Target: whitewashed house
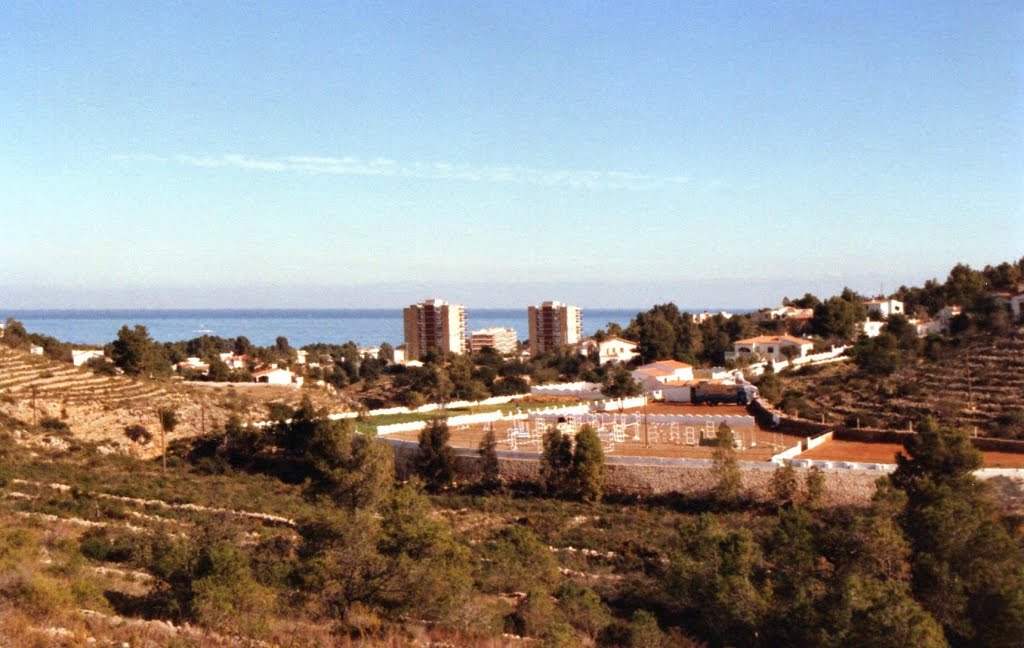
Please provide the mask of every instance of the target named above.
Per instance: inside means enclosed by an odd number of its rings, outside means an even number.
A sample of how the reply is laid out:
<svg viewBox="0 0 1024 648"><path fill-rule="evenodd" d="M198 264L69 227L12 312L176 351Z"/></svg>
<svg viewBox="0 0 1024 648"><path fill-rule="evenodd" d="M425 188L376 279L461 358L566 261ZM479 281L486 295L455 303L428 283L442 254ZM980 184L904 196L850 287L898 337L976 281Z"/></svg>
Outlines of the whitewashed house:
<svg viewBox="0 0 1024 648"><path fill-rule="evenodd" d="M1024 309L1024 292L1018 287L1017 291L1009 292L1001 292L991 294L998 300L1010 308L1014 321L1019 320Z"/></svg>
<svg viewBox="0 0 1024 648"><path fill-rule="evenodd" d="M922 320L916 319L909 319L908 322L914 327L916 334L920 337L924 337L931 334L936 334L940 333L948 327L937 319Z"/></svg>
<svg viewBox="0 0 1024 648"><path fill-rule="evenodd" d="M776 309L766 309L753 314L752 317L755 321L780 320L809 320L813 318L815 311L811 308L799 308L787 305Z"/></svg>
<svg viewBox="0 0 1024 648"><path fill-rule="evenodd" d="M659 391L666 387L680 386L684 383L694 380L694 373L692 365L674 360L661 360L639 367L631 372L633 378L643 386L645 392Z"/></svg>
<svg viewBox="0 0 1024 648"><path fill-rule="evenodd" d="M873 313L878 315L884 319L897 314L901 315L905 314L903 302L895 299L873 299L867 301L866 304L869 314Z"/></svg>
<svg viewBox="0 0 1024 648"><path fill-rule="evenodd" d="M102 358L106 356L102 350L90 349L72 349L72 361L75 367L80 367L87 363L90 360L97 357Z"/></svg>
<svg viewBox="0 0 1024 648"><path fill-rule="evenodd" d="M866 320L858 325L859 329L864 335L870 338L876 337L881 334L881 330L885 323L883 321L871 320Z"/></svg>
<svg viewBox="0 0 1024 648"><path fill-rule="evenodd" d="M302 377L295 374L291 370L275 367L271 367L265 369L253 372L252 376L256 382L274 385L301 385L303 381Z"/></svg>
<svg viewBox="0 0 1024 648"><path fill-rule="evenodd" d="M693 320L695 324L700 324L718 315L722 316L725 319L732 319L733 314L725 311L721 311L717 313L711 313L707 311L703 311L702 313L693 315Z"/></svg>
<svg viewBox="0 0 1024 648"><path fill-rule="evenodd" d="M788 359L782 349L791 348L797 349L795 357L803 357L813 352L813 341L807 339L786 335L775 336L769 335L737 340L734 344L734 353L726 354L727 358L733 358L745 355L752 355L778 362Z"/></svg>
<svg viewBox="0 0 1024 648"><path fill-rule="evenodd" d="M950 323L953 318L959 316L963 311L962 307L953 305L955 306L945 306L936 313L935 318L942 323L945 328L948 329Z"/></svg>
<svg viewBox="0 0 1024 648"><path fill-rule="evenodd" d="M217 356L229 369L233 370L244 369L246 366L246 357L243 355L235 355L232 353L221 353Z"/></svg>
<svg viewBox="0 0 1024 648"><path fill-rule="evenodd" d="M185 360L180 362L176 365L178 371L195 371L204 375L208 374L210 369L209 364L204 362L199 357L189 357Z"/></svg>
<svg viewBox="0 0 1024 648"><path fill-rule="evenodd" d="M611 337L598 342L592 338L584 339L580 345L580 350L598 359L599 365L603 365L612 362L628 363L638 356L637 343L618 337Z"/></svg>
<svg viewBox="0 0 1024 648"><path fill-rule="evenodd" d="M32 345L29 350L30 354L40 356L44 355L44 347L37 345Z"/></svg>

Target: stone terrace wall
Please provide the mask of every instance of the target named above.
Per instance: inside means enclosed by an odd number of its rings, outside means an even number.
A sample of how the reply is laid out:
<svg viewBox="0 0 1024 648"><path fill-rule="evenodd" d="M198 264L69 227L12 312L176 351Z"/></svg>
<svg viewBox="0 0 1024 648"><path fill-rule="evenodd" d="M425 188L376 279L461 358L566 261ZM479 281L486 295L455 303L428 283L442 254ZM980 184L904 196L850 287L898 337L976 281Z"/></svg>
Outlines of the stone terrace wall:
<svg viewBox="0 0 1024 648"><path fill-rule="evenodd" d="M784 433L814 436L832 431L836 440L902 444L904 439L914 432L898 430L867 428L853 428L842 426L823 424L790 416L774 408L768 403L756 397L748 407L761 427ZM972 437L970 442L980 451L1024 453L1024 441L983 437Z"/></svg>
<svg viewBox="0 0 1024 648"><path fill-rule="evenodd" d="M610 492L643 495L656 495L674 493L700 497L710 495L716 481L712 469L712 461L640 457L622 457L608 456L606 460L605 491ZM822 469L825 479L824 505L865 504L875 492L875 482L881 475L876 471L841 469ZM498 451L500 473L504 481L534 483L539 479L539 453ZM770 495L770 479L778 465L767 462L744 462L739 462L744 488L752 499L765 501ZM400 478L408 477L418 446L416 442L387 439L395 451L396 472ZM458 478L468 480L475 479L479 474L479 457L474 449L456 448ZM796 468L798 474L803 480L808 468Z"/></svg>

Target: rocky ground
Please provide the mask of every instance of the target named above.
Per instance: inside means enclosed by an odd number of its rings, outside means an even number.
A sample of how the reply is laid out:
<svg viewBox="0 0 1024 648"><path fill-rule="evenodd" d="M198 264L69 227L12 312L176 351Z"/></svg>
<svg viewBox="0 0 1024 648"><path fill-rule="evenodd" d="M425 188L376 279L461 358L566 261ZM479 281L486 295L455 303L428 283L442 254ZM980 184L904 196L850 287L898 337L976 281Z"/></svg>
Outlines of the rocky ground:
<svg viewBox="0 0 1024 648"><path fill-rule="evenodd" d="M294 407L305 397L310 397L316 406L335 412L348 410L349 400L318 388L299 388L268 386L213 387L206 385L191 385L175 380L150 380L117 375L109 376L17 350L0 347L0 414L28 423L48 418L65 423L75 437L86 441L99 442L116 451L149 456L158 451L159 427L157 412L158 408L171 408L176 411L180 422L168 442L178 438L197 435L223 425L233 415L245 421L266 419L268 403L282 403ZM130 425L143 425L157 441L139 445L126 438L123 430Z"/></svg>

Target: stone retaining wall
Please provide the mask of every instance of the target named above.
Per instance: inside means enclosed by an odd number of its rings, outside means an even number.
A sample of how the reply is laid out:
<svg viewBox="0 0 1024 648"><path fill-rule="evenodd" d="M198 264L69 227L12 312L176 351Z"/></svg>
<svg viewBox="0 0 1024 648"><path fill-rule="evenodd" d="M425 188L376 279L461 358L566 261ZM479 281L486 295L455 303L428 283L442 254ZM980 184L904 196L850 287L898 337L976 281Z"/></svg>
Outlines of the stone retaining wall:
<svg viewBox="0 0 1024 648"><path fill-rule="evenodd" d="M836 440L902 444L903 440L914 433L910 431L868 428L854 428L838 425L830 425L791 416L774 408L761 398L755 398L748 408L762 427L784 433L799 434L807 436L816 436L832 431ZM1024 453L1024 441L983 437L972 437L971 442L979 451Z"/></svg>
<svg viewBox="0 0 1024 648"><path fill-rule="evenodd" d="M712 469L713 464L710 460L637 457L606 457L605 492L645 495L676 493L698 497L709 496L716 482ZM824 505L864 504L869 501L875 490L875 482L881 475L876 471L841 469L822 469L825 479ZM507 482L537 483L539 477L539 453L498 451L500 477ZM770 480L778 465L768 462L744 462L739 462L745 494L756 501L770 498ZM396 474L401 478L409 477L418 446L416 442L387 439L395 451ZM479 457L475 450L455 447L458 479L474 480L479 474ZM805 478L808 468L796 468L800 480Z"/></svg>

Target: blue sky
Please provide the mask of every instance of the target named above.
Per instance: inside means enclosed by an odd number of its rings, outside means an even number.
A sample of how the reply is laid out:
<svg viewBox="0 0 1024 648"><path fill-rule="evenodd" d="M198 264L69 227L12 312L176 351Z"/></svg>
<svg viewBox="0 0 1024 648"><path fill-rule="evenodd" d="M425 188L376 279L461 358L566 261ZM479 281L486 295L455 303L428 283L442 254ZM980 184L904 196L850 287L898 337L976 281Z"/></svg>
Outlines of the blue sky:
<svg viewBox="0 0 1024 648"><path fill-rule="evenodd" d="M978 266L1024 256L1024 10L1019 3L495 3L195 3L3 3L0 12L0 307L390 307L434 295L474 306L513 306L542 299L568 300L586 306L645 306L668 299L687 306L757 307L806 290L831 294L846 284L868 293L943 275L958 260Z"/></svg>

